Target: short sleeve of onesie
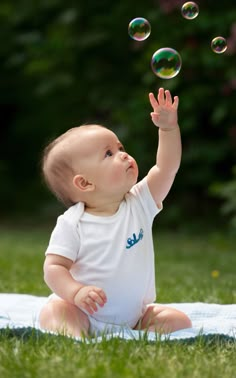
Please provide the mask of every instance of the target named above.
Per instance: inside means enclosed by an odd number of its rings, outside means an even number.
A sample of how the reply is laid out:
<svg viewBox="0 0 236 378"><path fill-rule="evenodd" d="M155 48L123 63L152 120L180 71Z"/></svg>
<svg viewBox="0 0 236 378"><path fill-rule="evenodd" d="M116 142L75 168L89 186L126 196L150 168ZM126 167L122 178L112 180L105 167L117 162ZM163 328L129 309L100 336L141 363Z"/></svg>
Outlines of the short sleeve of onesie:
<svg viewBox="0 0 236 378"><path fill-rule="evenodd" d="M150 223L152 223L154 218L162 209L162 202L160 208L158 208L153 198L149 189L147 181L147 177L146 177L142 180L131 189L130 193L134 195L138 200L143 210L146 215L146 219L150 221Z"/></svg>
<svg viewBox="0 0 236 378"><path fill-rule="evenodd" d="M58 217L56 225L51 235L50 239L49 244L45 253L46 254L57 254L65 257L72 260L74 262L77 258L78 253L80 245L80 241L79 236L77 229L77 221L76 221L84 210L84 206L83 203L78 203L70 208L62 215Z"/></svg>

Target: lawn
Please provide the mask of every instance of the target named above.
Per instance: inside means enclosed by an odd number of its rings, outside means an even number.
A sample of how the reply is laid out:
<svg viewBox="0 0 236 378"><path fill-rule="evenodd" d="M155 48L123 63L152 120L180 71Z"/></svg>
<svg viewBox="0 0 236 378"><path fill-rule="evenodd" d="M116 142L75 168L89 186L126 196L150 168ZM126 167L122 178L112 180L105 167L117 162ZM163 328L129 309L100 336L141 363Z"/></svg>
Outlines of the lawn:
<svg viewBox="0 0 236 378"><path fill-rule="evenodd" d="M235 358L236 348L235 344L219 341L209 343L200 338L193 343L167 342L161 342L149 343L145 340L127 342L115 339L101 343L77 344L71 339L46 335L38 337L35 333L24 339L1 335L0 340L0 378L26 378L51 377L64 378L68 376L82 378L118 378L165 377L178 378L191 377L234 378L236 369ZM154 237L157 264L156 271L156 280L158 296L158 301L163 303L176 302L197 302L201 301L220 304L236 303L235 275L236 257L236 236L222 233L218 230L210 231L203 229L202 232L169 232L161 230ZM44 258L44 251L46 247L50 231L49 229L40 230L36 228L2 228L0 230L0 292L8 292L23 293L47 296L49 291L43 281L42 267Z"/></svg>

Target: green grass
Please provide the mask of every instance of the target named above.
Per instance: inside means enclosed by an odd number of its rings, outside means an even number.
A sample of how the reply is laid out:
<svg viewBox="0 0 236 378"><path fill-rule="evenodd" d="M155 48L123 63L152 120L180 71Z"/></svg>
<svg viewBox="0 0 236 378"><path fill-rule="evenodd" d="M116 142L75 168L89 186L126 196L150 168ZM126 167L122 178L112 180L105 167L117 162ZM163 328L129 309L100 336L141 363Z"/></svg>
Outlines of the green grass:
<svg viewBox="0 0 236 378"><path fill-rule="evenodd" d="M116 339L99 343L79 344L68 338L33 334L23 338L1 334L0 339L0 378L26 378L51 377L64 378L68 376L82 378L132 378L151 377L192 378L219 377L234 378L236 369L235 360L236 348L234 344L221 341L207 342L200 337L194 343L162 342L148 343L145 339L140 341L124 341ZM236 236L203 230L197 234L180 232L166 232L160 230L155 238L155 247L157 256L156 279L157 285L158 301L163 303L174 302L196 302L200 301L225 304L230 303L235 303L236 295L235 287L236 245ZM0 228L0 292L6 292L25 293L37 295L48 295L49 291L43 281L42 267L44 258L44 251L46 247L50 230L12 229ZM212 271L218 271L218 277L212 277Z"/></svg>

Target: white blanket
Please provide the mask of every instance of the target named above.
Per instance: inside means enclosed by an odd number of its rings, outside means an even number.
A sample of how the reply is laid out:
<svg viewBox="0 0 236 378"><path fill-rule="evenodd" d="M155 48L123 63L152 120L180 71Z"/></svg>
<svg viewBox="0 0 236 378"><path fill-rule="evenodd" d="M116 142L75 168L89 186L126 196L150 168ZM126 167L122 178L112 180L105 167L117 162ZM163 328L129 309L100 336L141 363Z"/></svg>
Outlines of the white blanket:
<svg viewBox="0 0 236 378"><path fill-rule="evenodd" d="M172 303L167 305L183 311L189 316L192 321L192 328L182 330L174 332L168 335L162 335L160 339L177 340L191 339L201 335L219 335L236 340L236 304L213 304L198 302L193 303ZM38 322L38 315L41 308L47 301L47 297L42 297L24 294L5 293L0 295L0 329L8 328L12 329L16 329L28 327L34 328L40 330ZM126 339L136 339L143 337L143 333L125 328L122 333L105 336L108 340L111 337L118 337ZM157 334L150 332L144 336L149 340L154 342L157 338ZM99 341L99 337L95 340Z"/></svg>

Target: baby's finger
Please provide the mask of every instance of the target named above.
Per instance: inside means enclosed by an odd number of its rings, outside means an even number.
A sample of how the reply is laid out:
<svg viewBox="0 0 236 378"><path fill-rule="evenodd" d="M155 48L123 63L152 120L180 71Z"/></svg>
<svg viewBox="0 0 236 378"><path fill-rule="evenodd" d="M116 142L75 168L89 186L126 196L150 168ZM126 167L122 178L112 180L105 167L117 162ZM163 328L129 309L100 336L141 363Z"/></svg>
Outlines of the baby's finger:
<svg viewBox="0 0 236 378"><path fill-rule="evenodd" d="M86 304L85 303L84 310L90 314L91 315L95 314L94 313L93 309L88 305Z"/></svg>
<svg viewBox="0 0 236 378"><path fill-rule="evenodd" d="M152 112L151 115L152 121L157 127L159 119L159 114Z"/></svg>
<svg viewBox="0 0 236 378"><path fill-rule="evenodd" d="M160 88L158 94L157 98L158 100L159 105L164 105L165 103L164 93L164 89L162 88Z"/></svg>
<svg viewBox="0 0 236 378"><path fill-rule="evenodd" d="M177 110L179 102L179 97L177 96L174 97L173 107L176 111Z"/></svg>
<svg viewBox="0 0 236 378"><path fill-rule="evenodd" d="M85 303L87 311L89 311L90 314L97 311L98 309L96 304L92 298L87 297L85 301Z"/></svg>
<svg viewBox="0 0 236 378"><path fill-rule="evenodd" d="M172 98L169 90L167 90L165 91L166 101L167 106L168 105L172 105Z"/></svg>
<svg viewBox="0 0 236 378"><path fill-rule="evenodd" d="M96 292L100 297L105 304L107 302L107 298L105 292L101 289L97 289Z"/></svg>
<svg viewBox="0 0 236 378"><path fill-rule="evenodd" d="M93 301L97 303L99 306L103 306L105 302L103 298L94 291L92 291L89 293L89 297L93 299Z"/></svg>
<svg viewBox="0 0 236 378"><path fill-rule="evenodd" d="M153 108L153 109L155 112L158 108L158 103L153 93L149 93L149 97L150 103Z"/></svg>

